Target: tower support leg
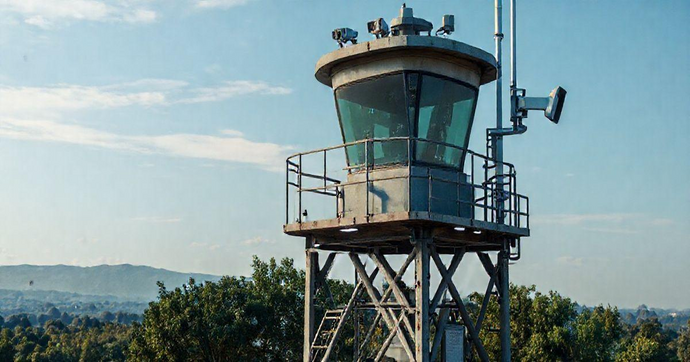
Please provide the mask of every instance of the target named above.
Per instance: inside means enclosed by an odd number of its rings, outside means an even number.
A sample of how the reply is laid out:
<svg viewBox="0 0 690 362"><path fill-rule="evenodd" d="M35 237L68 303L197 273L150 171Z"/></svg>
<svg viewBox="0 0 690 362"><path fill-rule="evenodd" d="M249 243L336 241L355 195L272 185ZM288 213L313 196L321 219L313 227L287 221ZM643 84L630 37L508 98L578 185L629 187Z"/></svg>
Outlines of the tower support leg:
<svg viewBox="0 0 690 362"><path fill-rule="evenodd" d="M415 352L416 362L429 362L430 356L429 341L430 331L429 290L430 264L429 239L418 239L415 245L416 251L415 272Z"/></svg>
<svg viewBox="0 0 690 362"><path fill-rule="evenodd" d="M510 327L510 299L509 290L510 286L509 279L509 259L510 253L509 244L507 241L502 249L499 253L498 258L500 279L499 277L500 300L500 332L501 354L501 362L511 362L511 341L510 336L511 332Z"/></svg>
<svg viewBox="0 0 690 362"><path fill-rule="evenodd" d="M318 253L313 249L315 240L311 237L307 237L305 248L306 254L306 266L304 303L304 331L303 362L310 362L311 358L310 354L315 332L314 329L315 318L314 299L316 292L316 287L317 275L319 271L318 260Z"/></svg>

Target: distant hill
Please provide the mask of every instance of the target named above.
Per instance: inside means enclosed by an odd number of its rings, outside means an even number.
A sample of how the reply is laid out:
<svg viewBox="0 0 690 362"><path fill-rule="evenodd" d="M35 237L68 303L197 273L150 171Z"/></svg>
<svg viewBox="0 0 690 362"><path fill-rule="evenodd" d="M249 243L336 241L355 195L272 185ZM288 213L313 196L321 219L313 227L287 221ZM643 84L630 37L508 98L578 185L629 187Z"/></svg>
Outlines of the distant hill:
<svg viewBox="0 0 690 362"><path fill-rule="evenodd" d="M197 281L217 281L221 277L213 275L177 272L145 266L123 265L104 265L88 267L69 266L65 265L43 266L30 265L0 266L0 289L27 291L36 290L65 292L99 296L109 296L124 300L137 301L149 301L156 298L158 290L156 282L161 280L169 290L188 282L190 276Z"/></svg>

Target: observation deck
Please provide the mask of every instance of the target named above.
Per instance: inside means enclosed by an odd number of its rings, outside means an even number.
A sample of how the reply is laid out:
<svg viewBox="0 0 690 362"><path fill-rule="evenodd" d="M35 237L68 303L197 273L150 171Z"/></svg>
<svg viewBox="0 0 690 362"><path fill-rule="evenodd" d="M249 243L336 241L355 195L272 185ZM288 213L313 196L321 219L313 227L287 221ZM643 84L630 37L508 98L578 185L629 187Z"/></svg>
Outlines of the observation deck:
<svg viewBox="0 0 690 362"><path fill-rule="evenodd" d="M394 137L385 139L367 139L292 155L286 160L286 215L284 233L295 236L315 236L320 249L348 251L375 246L391 253L407 253L412 246L409 242L412 228L420 227L431 228L439 249L489 250L500 247L505 237L516 238L529 236L529 199L517 192L516 170L512 164L503 162L504 173L501 178L495 174L496 162L491 158L452 144L413 137ZM467 156L453 166L423 159L421 151L433 148L436 154L458 153ZM341 155L356 153L364 154L360 162L347 164ZM499 207L500 202L498 181L503 179L503 208ZM391 159L383 156L384 149L396 156ZM498 222L500 209L504 215L503 222Z"/></svg>
<svg viewBox="0 0 690 362"><path fill-rule="evenodd" d="M495 57L481 49L444 37L419 35L429 28L400 27L388 36L346 46L325 55L316 63L315 78L332 89L343 143L337 146L292 155L286 161L286 214L284 233L296 236L312 237L316 248L337 251L365 251L376 248L385 253L409 253L413 246L409 241L417 232L432 237L439 252L500 250L506 239L515 240L529 235L529 207L527 197L518 193L514 165L467 150L480 87L496 79L497 71ZM422 20L412 17L411 9L403 7L401 14L404 24L425 24ZM494 148L487 141L487 151Z"/></svg>

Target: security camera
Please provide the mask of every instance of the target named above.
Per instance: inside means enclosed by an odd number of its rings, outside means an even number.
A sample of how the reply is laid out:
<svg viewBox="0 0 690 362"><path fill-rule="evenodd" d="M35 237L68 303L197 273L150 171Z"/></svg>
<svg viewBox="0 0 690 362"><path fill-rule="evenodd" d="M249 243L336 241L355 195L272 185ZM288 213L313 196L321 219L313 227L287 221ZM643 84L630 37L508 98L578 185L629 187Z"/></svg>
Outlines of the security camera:
<svg viewBox="0 0 690 362"><path fill-rule="evenodd" d="M549 103L547 107L544 112L546 117L551 121L556 124L558 124L561 114L567 93L565 89L559 86L552 91L549 96Z"/></svg>
<svg viewBox="0 0 690 362"><path fill-rule="evenodd" d="M332 38L338 43L341 48L348 42L352 42L351 43L356 45L357 41L358 32L352 29L348 28L339 28L332 31Z"/></svg>
<svg viewBox="0 0 690 362"><path fill-rule="evenodd" d="M559 86L552 90L549 97L533 97L517 96L517 110L520 114L521 117L527 117L527 110L543 110L545 117L555 124L558 124L563 107L567 92L565 89Z"/></svg>
<svg viewBox="0 0 690 362"><path fill-rule="evenodd" d="M442 25L436 32L437 37L439 34L450 35L455 30L454 23L454 15L448 15L448 14L443 16L442 21Z"/></svg>
<svg viewBox="0 0 690 362"><path fill-rule="evenodd" d="M367 25L368 32L376 36L376 38L384 37L388 36L390 32L388 25L383 18L378 18L378 19L368 22Z"/></svg>

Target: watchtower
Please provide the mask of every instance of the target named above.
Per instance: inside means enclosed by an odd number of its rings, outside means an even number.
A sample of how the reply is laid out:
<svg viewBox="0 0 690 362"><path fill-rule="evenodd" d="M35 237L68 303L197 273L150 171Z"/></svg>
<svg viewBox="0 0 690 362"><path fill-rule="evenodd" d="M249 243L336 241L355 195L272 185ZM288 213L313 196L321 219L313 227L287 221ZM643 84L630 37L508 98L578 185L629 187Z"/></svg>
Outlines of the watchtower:
<svg viewBox="0 0 690 362"><path fill-rule="evenodd" d="M401 346L404 361L436 361L443 338L450 339L449 314L458 315L464 330L456 341L446 340L446 344L459 343L465 352L446 359L463 358L474 350L482 361L489 358L479 337L490 296L496 296L501 307L500 329L504 360L510 360L509 276L508 271L509 260L519 258L519 238L529 236L529 206L527 197L518 193L515 167L503 160L500 143L504 135L524 132L522 122L528 108L519 108L518 104L536 104L533 98L517 97L512 129L499 127L487 131L487 156L467 149L480 87L500 78L500 39L496 39L498 57L464 43L448 38L454 27L452 16L444 16L442 26L432 35L432 23L413 16L412 9L403 6L398 17L392 20L390 30L382 18L370 22L367 29L377 38L357 44L357 32L347 28L337 29L332 33L340 48L322 57L316 65L316 80L333 89L343 144L293 155L286 161L286 234L306 238L306 272L304 334L304 361L328 361L347 323L355 323L351 317L354 311L367 308L375 310L376 316L364 336L355 337L355 360L363 360L370 356L380 360L392 343ZM314 297L318 290L330 296L326 279L338 254L348 255L356 273L355 289L348 303L328 310L321 321L315 320ZM486 293L476 318L471 317L452 278L462 259L469 254L477 255L488 277ZM385 326L385 339L380 349L371 352L367 349L375 330ZM413 263L414 267L414 292L411 296L401 285L402 277ZM387 257L398 254L406 257L398 269L393 269ZM559 114L564 91L559 102L545 97L545 104ZM432 289L429 278L433 271L442 276L439 285ZM500 1L496 1L497 23L496 37L503 37L500 31ZM370 259L375 267L371 273L366 270L365 262ZM377 275L385 283L382 290L375 285ZM324 262L319 264L319 253L329 253ZM442 255L452 256L448 264L443 262ZM432 341L430 330L433 325L436 330Z"/></svg>

